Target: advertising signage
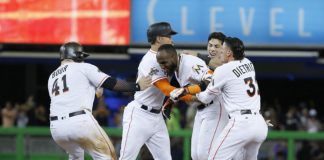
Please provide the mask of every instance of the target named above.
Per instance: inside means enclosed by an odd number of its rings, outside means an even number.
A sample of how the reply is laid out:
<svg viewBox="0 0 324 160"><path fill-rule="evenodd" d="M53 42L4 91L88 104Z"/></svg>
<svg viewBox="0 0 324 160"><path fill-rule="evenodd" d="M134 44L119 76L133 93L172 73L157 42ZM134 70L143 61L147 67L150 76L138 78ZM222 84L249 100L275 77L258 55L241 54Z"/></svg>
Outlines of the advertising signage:
<svg viewBox="0 0 324 160"><path fill-rule="evenodd" d="M146 38L146 30L149 25L155 22L164 21L170 22L173 28L180 33L174 39L176 43L205 44L207 41L208 34L214 31L220 31L229 36L235 36L244 40L247 44L254 45L324 45L324 21L322 20L324 16L324 1L320 0L227 0L142 0L132 1L132 23L131 28L132 32L131 39L131 43L147 43Z"/></svg>
<svg viewBox="0 0 324 160"><path fill-rule="evenodd" d="M54 44L60 44L67 41L77 41L83 44L108 45L128 45L130 40L130 0L22 0L18 1L14 0L0 0L0 43Z"/></svg>

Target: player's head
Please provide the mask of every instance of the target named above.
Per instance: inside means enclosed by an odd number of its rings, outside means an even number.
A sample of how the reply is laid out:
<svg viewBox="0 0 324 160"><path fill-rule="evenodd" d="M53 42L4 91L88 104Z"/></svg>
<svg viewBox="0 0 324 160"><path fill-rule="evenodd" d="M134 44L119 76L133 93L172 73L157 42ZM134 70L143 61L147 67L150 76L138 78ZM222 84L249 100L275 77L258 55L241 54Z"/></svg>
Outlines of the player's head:
<svg viewBox="0 0 324 160"><path fill-rule="evenodd" d="M151 24L147 30L147 38L149 43L152 44L159 43L160 45L165 44L173 44L171 36L177 34L171 27L171 25L167 22L158 22L158 23Z"/></svg>
<svg viewBox="0 0 324 160"><path fill-rule="evenodd" d="M208 50L209 57L214 57L219 52L217 52L219 48L222 48L223 43L226 36L221 32L212 32L208 37L207 52Z"/></svg>
<svg viewBox="0 0 324 160"><path fill-rule="evenodd" d="M83 48L79 43L75 42L68 42L64 44L63 44L60 49L60 60L62 61L66 59L70 59L76 62L80 62L84 61L85 58L89 56L89 54L84 52L83 49Z"/></svg>
<svg viewBox="0 0 324 160"><path fill-rule="evenodd" d="M157 61L163 70L164 70L170 75L172 75L177 68L178 64L178 59L177 52L173 45L171 44L164 44L159 47L156 57L157 59Z"/></svg>
<svg viewBox="0 0 324 160"><path fill-rule="evenodd" d="M225 54L231 55L231 53L234 59L235 60L241 60L245 57L245 53L244 52L245 48L243 43L239 38L235 37L228 37L224 39L223 49L225 49Z"/></svg>

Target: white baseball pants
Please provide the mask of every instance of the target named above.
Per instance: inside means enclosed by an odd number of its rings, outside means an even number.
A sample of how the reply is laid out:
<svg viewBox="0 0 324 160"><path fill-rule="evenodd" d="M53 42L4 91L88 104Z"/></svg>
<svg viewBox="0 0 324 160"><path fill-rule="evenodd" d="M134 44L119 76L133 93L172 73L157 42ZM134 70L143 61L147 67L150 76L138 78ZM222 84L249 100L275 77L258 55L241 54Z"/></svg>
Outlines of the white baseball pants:
<svg viewBox="0 0 324 160"><path fill-rule="evenodd" d="M258 151L262 143L266 138L268 130L267 125L263 117L259 113L259 111L252 111L252 114L246 114L242 115L239 111L229 114L231 118L230 118L229 122L223 130L220 135L213 144L211 151L208 158L210 160L229 160L233 158L237 153L243 149L245 150L244 156L240 159L245 160L257 160Z"/></svg>
<svg viewBox="0 0 324 160"><path fill-rule="evenodd" d="M207 160L212 144L220 134L225 126L226 126L229 120L228 114L227 113L225 109L220 103L220 102L215 101L211 106L208 106L202 110L201 111L197 110L194 123L191 141L191 156L193 160ZM210 107L215 107L213 108L208 108Z"/></svg>
<svg viewBox="0 0 324 160"><path fill-rule="evenodd" d="M68 113L63 115L58 115L58 120L51 121L50 126L50 130L53 138L55 142L69 154L69 160L84 160L84 151L90 154L94 160L113 160L117 159L114 148L110 140L107 135L92 115L91 111L85 110L86 114L77 115L72 117L69 117Z"/></svg>
<svg viewBox="0 0 324 160"><path fill-rule="evenodd" d="M130 102L125 109L123 117L123 132L121 149L120 154L120 160L135 160L142 146L145 144L151 153L155 160L171 160L170 140L167 128L163 118L162 113L156 114L157 113L152 113L148 111L141 108L141 104L140 104L135 101Z"/></svg>

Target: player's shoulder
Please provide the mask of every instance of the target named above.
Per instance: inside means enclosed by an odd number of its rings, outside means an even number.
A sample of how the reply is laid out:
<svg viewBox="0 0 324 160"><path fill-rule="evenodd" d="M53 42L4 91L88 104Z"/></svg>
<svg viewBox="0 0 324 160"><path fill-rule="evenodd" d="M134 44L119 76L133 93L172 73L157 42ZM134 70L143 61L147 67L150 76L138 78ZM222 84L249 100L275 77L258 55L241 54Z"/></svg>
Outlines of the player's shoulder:
<svg viewBox="0 0 324 160"><path fill-rule="evenodd" d="M245 59L244 57L242 61L246 63L252 63L250 59L249 61L249 59L245 57Z"/></svg>
<svg viewBox="0 0 324 160"><path fill-rule="evenodd" d="M233 61L223 64L215 69L215 72L220 73L220 72L223 73L230 72L234 67L235 69L236 64L235 63L237 62L234 61Z"/></svg>
<svg viewBox="0 0 324 160"><path fill-rule="evenodd" d="M83 70L89 70L87 71L92 70L97 70L98 68L98 67L90 63L84 62L80 63L74 63L73 66L76 70L80 70L78 69Z"/></svg>
<svg viewBox="0 0 324 160"><path fill-rule="evenodd" d="M197 64L202 65L206 65L206 63L201 59L195 56L184 54L180 54L180 56L183 60L183 62L188 64L188 65L190 64L195 65Z"/></svg>
<svg viewBox="0 0 324 160"><path fill-rule="evenodd" d="M156 58L156 52L151 50L150 50L142 57L142 61L141 59L140 65L149 66L154 65L158 65Z"/></svg>
<svg viewBox="0 0 324 160"><path fill-rule="evenodd" d="M245 58L241 59L243 60L235 60L227 63L228 66L232 66L235 67L241 65L245 63L252 63L249 59Z"/></svg>
<svg viewBox="0 0 324 160"><path fill-rule="evenodd" d="M90 63L84 62L80 63L77 63L78 65L86 67L98 67Z"/></svg>

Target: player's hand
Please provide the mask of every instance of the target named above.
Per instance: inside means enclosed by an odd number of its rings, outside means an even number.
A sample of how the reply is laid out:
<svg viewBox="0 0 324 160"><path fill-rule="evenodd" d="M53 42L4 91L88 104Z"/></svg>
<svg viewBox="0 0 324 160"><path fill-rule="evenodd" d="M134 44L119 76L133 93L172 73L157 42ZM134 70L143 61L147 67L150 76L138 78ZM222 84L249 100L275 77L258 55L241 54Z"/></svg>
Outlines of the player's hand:
<svg viewBox="0 0 324 160"><path fill-rule="evenodd" d="M212 80L212 76L213 74L206 72L203 76L201 80L201 81L206 82L204 81L210 82Z"/></svg>
<svg viewBox="0 0 324 160"><path fill-rule="evenodd" d="M170 98L174 103L178 101L179 99L179 97L183 96L185 94L186 90L183 88L178 88L174 89L174 90L170 92Z"/></svg>
<svg viewBox="0 0 324 160"><path fill-rule="evenodd" d="M191 50L184 50L180 53L194 56L196 56L197 58L198 52Z"/></svg>
<svg viewBox="0 0 324 160"><path fill-rule="evenodd" d="M147 77L141 77L138 81L139 87L140 85L140 90L144 90L151 86L152 81L150 76L145 76Z"/></svg>
<svg viewBox="0 0 324 160"><path fill-rule="evenodd" d="M162 110L162 114L165 119L171 119L171 113L173 104L174 104L172 100L169 98L169 100L168 98L164 104L163 103Z"/></svg>
<svg viewBox="0 0 324 160"><path fill-rule="evenodd" d="M275 126L271 123L271 120L267 120L265 121L267 125L267 126L271 127Z"/></svg>
<svg viewBox="0 0 324 160"><path fill-rule="evenodd" d="M95 93L97 98L100 98L103 94L104 89L101 87L96 89L96 93Z"/></svg>

